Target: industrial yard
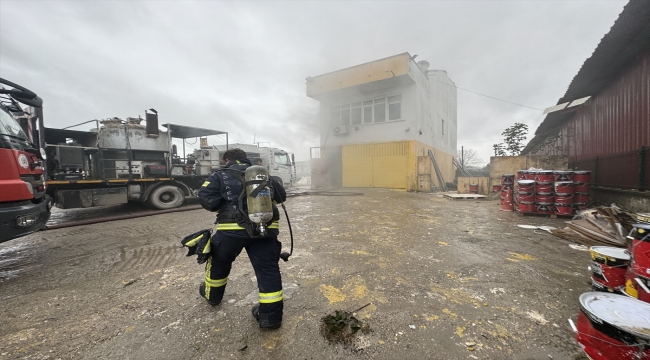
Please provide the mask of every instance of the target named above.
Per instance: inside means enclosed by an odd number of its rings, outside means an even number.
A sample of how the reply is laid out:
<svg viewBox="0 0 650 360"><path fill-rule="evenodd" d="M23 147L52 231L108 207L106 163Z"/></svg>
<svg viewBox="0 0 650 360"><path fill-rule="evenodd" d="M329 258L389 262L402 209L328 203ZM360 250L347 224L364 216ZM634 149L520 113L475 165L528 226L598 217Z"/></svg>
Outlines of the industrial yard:
<svg viewBox="0 0 650 360"><path fill-rule="evenodd" d="M499 200L451 200L434 193L417 193L385 189L347 189L356 192L346 196L295 196L286 201L295 238L294 257L281 265L285 296L285 318L279 331L260 330L249 312L258 297L253 270L244 252L234 264L223 303L213 308L198 296L197 286L203 280L203 269L179 244L184 236L212 225L214 215L202 209L43 231L0 244L0 280L3 326L0 332L0 357L8 359L136 358L141 359L220 358L356 358L393 359L398 357L440 359L569 359L581 353L567 320L579 312L578 295L590 290L589 253L544 231L518 228L518 224L563 227L565 219L519 215L499 210ZM369 330L357 333L350 345L330 344L319 331L322 316L337 310L352 311L370 303L355 315ZM117 215L134 214L149 210L127 204L97 209L54 211L50 224ZM281 240L286 250L290 244L285 218L281 219Z"/></svg>

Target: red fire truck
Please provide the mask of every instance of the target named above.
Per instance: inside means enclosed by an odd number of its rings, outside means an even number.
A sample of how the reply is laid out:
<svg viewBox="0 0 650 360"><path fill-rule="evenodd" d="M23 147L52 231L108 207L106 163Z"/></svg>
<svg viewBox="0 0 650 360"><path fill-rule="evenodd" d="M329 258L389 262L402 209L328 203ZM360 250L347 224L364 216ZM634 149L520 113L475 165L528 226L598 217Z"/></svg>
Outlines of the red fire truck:
<svg viewBox="0 0 650 360"><path fill-rule="evenodd" d="M51 204L50 198L46 195L45 182L45 157L43 133L42 100L34 92L4 79L0 78L0 243L40 230L49 219ZM20 104L28 106L23 108Z"/></svg>

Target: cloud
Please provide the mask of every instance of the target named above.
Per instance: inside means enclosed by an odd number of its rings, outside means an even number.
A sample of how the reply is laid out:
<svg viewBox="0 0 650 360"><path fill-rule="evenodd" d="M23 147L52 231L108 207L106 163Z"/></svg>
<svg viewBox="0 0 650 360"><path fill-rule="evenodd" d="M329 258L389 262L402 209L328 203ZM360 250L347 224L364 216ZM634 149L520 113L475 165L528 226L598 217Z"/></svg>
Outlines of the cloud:
<svg viewBox="0 0 650 360"><path fill-rule="evenodd" d="M162 123L171 122L228 131L232 142L252 142L254 138L296 153L297 160L309 159L309 147L319 145L317 120L318 102L305 96L305 78L408 51L431 62L433 69L445 69L458 86L518 103L541 108L553 105L624 7L625 1L563 2L388 2L344 1L315 2L121 1L26 1L0 0L0 76L30 88L44 98L47 126L61 127L96 118L138 116L151 106L159 111ZM533 132L543 118L542 113L458 90L459 146L474 148L487 162L492 144L500 140L502 130L518 121L527 123Z"/></svg>

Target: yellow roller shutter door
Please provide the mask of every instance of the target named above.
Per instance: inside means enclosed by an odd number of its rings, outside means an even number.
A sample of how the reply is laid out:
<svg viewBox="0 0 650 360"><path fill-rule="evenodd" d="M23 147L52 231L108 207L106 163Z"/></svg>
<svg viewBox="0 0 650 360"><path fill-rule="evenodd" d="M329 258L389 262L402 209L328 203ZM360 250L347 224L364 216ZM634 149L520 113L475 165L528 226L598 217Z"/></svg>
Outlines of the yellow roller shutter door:
<svg viewBox="0 0 650 360"><path fill-rule="evenodd" d="M406 188L407 182L408 142L398 142L371 144L349 145L343 146L342 156L343 158L343 187L371 187L394 188Z"/></svg>

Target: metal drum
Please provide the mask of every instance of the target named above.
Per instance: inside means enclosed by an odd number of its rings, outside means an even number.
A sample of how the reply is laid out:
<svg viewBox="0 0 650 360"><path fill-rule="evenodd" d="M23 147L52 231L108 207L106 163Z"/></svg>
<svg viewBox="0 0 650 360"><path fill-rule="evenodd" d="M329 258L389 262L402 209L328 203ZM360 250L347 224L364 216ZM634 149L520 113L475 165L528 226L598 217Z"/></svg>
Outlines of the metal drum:
<svg viewBox="0 0 650 360"><path fill-rule="evenodd" d="M525 173L525 179L528 180L535 180L536 178L537 171L535 170L530 170Z"/></svg>
<svg viewBox="0 0 650 360"><path fill-rule="evenodd" d="M536 181L543 182L553 182L555 179L553 170L538 170L536 174Z"/></svg>
<svg viewBox="0 0 650 360"><path fill-rule="evenodd" d="M537 182L536 185L536 192L541 193L552 193L555 191L553 182Z"/></svg>
<svg viewBox="0 0 650 360"><path fill-rule="evenodd" d="M518 209L520 212L527 213L531 213L536 211L536 207L534 203L521 203L521 201L518 205Z"/></svg>
<svg viewBox="0 0 650 360"><path fill-rule="evenodd" d="M629 252L632 256L633 262L632 260L631 268L635 273L644 277L650 277L650 224L634 224L633 229L628 237L632 237L632 241Z"/></svg>
<svg viewBox="0 0 650 360"><path fill-rule="evenodd" d="M545 214L552 214L553 212L553 204L551 203L540 203L536 204L536 213Z"/></svg>
<svg viewBox="0 0 650 360"><path fill-rule="evenodd" d="M555 182L562 181L568 181L573 182L574 173L571 171L557 171L557 170L553 172Z"/></svg>
<svg viewBox="0 0 650 360"><path fill-rule="evenodd" d="M573 181L576 182L590 183L591 171L574 171L574 176Z"/></svg>
<svg viewBox="0 0 650 360"><path fill-rule="evenodd" d="M577 193L586 193L588 194L590 190L590 186L588 183L580 182L574 182L574 191Z"/></svg>
<svg viewBox="0 0 650 360"><path fill-rule="evenodd" d="M589 195L584 193L575 193L574 196L574 203L578 203L585 204L589 202Z"/></svg>
<svg viewBox="0 0 650 360"><path fill-rule="evenodd" d="M518 202L521 203L526 203L531 204L535 202L535 194L533 193L518 193Z"/></svg>
<svg viewBox="0 0 650 360"><path fill-rule="evenodd" d="M518 171L517 172L517 179L520 180L525 180L527 179L526 175L528 174L528 170L520 170Z"/></svg>
<svg viewBox="0 0 650 360"><path fill-rule="evenodd" d="M563 215L567 216L573 214L573 208L571 204L563 204L555 203L553 210L553 213L557 215Z"/></svg>
<svg viewBox="0 0 650 360"><path fill-rule="evenodd" d="M554 183L554 187L556 195L561 194L573 194L574 192L574 183L570 181L560 181Z"/></svg>
<svg viewBox="0 0 650 360"><path fill-rule="evenodd" d="M625 285L627 268L630 258L625 249L615 247L603 246L594 246L589 248L592 261L591 267L592 273L592 280L601 284L608 292L612 292Z"/></svg>
<svg viewBox="0 0 650 360"><path fill-rule="evenodd" d="M573 198L574 194L555 194L554 199L555 204L559 204L572 205L574 202Z"/></svg>
<svg viewBox="0 0 650 360"><path fill-rule="evenodd" d="M515 175L513 174L503 174L501 179L501 183L504 184L514 184L514 179Z"/></svg>
<svg viewBox="0 0 650 360"><path fill-rule="evenodd" d="M597 292L587 292L579 296L580 309L575 330L577 331L576 340L590 359L615 359L619 360L650 359L650 346L647 345L650 340L650 316L640 314L650 314L650 304L645 303L622 295Z"/></svg>
<svg viewBox="0 0 650 360"><path fill-rule="evenodd" d="M553 193L536 193L535 197L535 201L538 203L553 204L555 201L555 197Z"/></svg>
<svg viewBox="0 0 650 360"><path fill-rule="evenodd" d="M517 182L518 188L518 192L521 193L534 193L535 191L535 181L531 180L518 180Z"/></svg>

